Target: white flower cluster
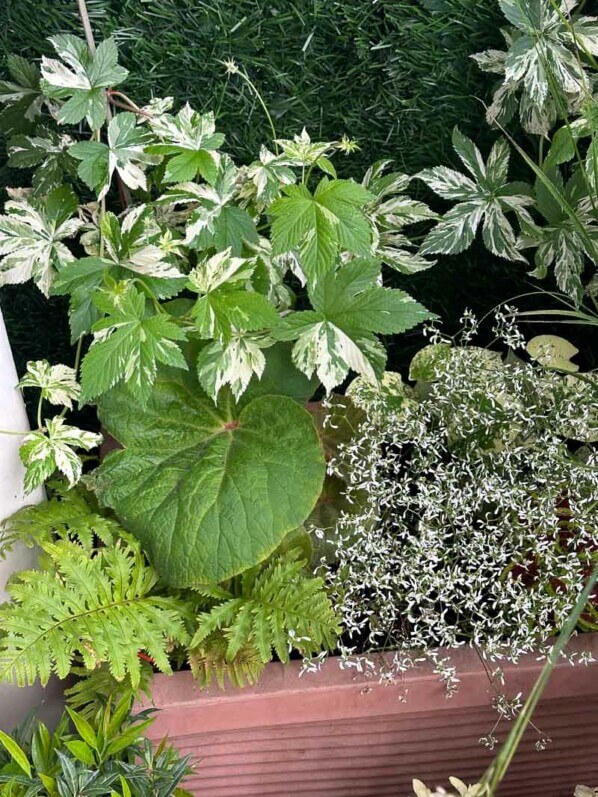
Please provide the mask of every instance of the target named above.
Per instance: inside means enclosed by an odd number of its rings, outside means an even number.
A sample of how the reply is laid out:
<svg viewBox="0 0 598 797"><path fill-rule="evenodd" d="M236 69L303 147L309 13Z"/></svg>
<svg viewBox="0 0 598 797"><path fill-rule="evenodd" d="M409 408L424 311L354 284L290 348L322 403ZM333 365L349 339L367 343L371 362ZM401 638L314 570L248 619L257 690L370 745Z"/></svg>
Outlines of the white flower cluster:
<svg viewBox="0 0 598 797"><path fill-rule="evenodd" d="M354 440L342 446L330 465L330 473L345 480L351 511L343 511L333 532L321 530L335 554L322 559L319 572L325 576L346 630L345 654L359 652L375 662L377 651L394 650L400 679L402 655L433 654L440 647L476 646L490 659L516 660L524 653L547 649L548 640L573 608L598 547L598 449L590 440L598 438L598 382L593 379L578 380L510 355L505 361L487 351L468 346L451 349L449 356L436 360L434 378L411 389L392 379L381 392L362 382L351 398L364 409L367 417ZM506 315L498 321L516 343ZM457 678L442 660L442 668L451 682Z"/></svg>

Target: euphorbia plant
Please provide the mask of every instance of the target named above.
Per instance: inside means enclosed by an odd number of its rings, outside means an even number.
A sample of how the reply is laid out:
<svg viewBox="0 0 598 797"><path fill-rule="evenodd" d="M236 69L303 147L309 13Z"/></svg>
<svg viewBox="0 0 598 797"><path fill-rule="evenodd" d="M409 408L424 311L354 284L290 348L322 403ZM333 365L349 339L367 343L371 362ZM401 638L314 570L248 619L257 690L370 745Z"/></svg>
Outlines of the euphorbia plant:
<svg viewBox="0 0 598 797"><path fill-rule="evenodd" d="M11 114L10 164L35 168L32 190L15 189L0 221L0 285L33 279L45 295L68 295L70 328L77 351L74 369L33 362L23 385L41 388L37 429L28 436L22 450L30 489L60 470L75 484L82 471L76 448L90 448L99 437L67 425L63 417L71 402L96 403L103 428L123 446L87 477L102 506L112 509L125 530L139 539L163 586L205 590L226 603L228 614L205 621L191 635L197 644L222 632L261 578L254 572L240 585L229 580L263 563L312 512L323 487L325 452L306 404L322 386L328 393L353 371L375 381L384 371L386 354L378 335L401 333L432 315L404 292L383 286L383 265L410 273L433 264L410 252L403 226L435 215L403 194L409 180L377 163L361 183L338 177L332 156L352 142L313 142L305 131L290 140L275 139L254 163L239 168L225 151L212 114L197 112L188 105L171 114L171 100L154 100L142 109L116 88L126 77L111 39L94 48L70 34L51 38L58 58L42 58L41 73L18 57L10 61L12 80L1 85L0 101L26 108L26 131L18 131ZM244 627L237 632L263 658L272 646L264 629ZM60 416L45 418L44 401L66 406ZM240 649L228 639L227 662ZM329 637L335 621L329 617L321 639ZM291 572L296 556L282 563ZM274 647L285 650L279 634Z"/></svg>

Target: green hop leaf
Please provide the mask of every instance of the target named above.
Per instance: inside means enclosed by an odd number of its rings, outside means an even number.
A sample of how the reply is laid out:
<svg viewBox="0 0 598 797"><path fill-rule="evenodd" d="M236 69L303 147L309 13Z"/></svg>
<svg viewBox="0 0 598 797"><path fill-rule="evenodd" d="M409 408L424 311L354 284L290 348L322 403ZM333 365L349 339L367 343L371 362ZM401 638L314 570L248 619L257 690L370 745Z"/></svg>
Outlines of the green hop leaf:
<svg viewBox="0 0 598 797"><path fill-rule="evenodd" d="M94 340L82 363L81 372L81 401L86 402L106 392L122 381L142 405L149 399L156 376L158 362L187 370L187 363L177 343L186 340L186 335L167 313L152 315L147 312L145 296L129 284L123 294L113 298L99 292L94 301L107 316L93 325Z"/></svg>
<svg viewBox="0 0 598 797"><path fill-rule="evenodd" d="M373 333L392 334L403 332L434 316L422 306L402 291L379 286L380 265L373 261L354 260L327 274L309 290L313 310L293 313L282 319L274 334L279 340L296 340L292 355L295 365L310 378L315 371L328 392L343 381L351 369L374 381L382 375L386 359L384 349Z"/></svg>
<svg viewBox="0 0 598 797"><path fill-rule="evenodd" d="M278 255L298 249L301 266L308 275L319 277L333 269L340 252L347 251L362 256L368 256L372 249L372 228L369 220L363 211L364 206L375 198L363 187L349 180L330 180L325 177L320 182L313 195L305 185L291 185L283 189L284 196L277 200L270 206L269 211L274 218L272 226L272 254Z"/></svg>

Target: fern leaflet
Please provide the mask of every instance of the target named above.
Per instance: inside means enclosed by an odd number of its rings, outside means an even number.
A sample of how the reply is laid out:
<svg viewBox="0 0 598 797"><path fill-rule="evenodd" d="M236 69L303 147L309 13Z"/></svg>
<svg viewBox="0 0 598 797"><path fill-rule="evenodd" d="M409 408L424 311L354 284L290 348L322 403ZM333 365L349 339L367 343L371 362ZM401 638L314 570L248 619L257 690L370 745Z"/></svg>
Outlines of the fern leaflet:
<svg viewBox="0 0 598 797"><path fill-rule="evenodd" d="M311 656L324 648L330 649L335 646L340 628L321 579L310 577L306 572L306 563L300 550L292 549L274 558L262 569L254 568L236 579L229 591L221 591L221 601L199 616L197 628L190 645L190 663L196 676L203 682L209 682L214 674L221 685L226 675L234 683L248 681L253 684L264 665L272 659L273 650L281 662L288 662L290 651L294 648L304 656ZM214 597L211 593L202 592L207 597Z"/></svg>
<svg viewBox="0 0 598 797"><path fill-rule="evenodd" d="M49 571L22 571L8 589L12 602L0 608L0 681L12 680L21 685L31 684L37 678L45 685L54 672L62 679L69 674L75 659L81 659L86 669L92 670L106 662L111 674L119 681L128 676L134 689L139 685L141 672L140 651L146 651L160 671L171 672L168 653L173 643L183 643L188 639L183 620L184 606L177 598L151 595L157 581L157 574L145 561L136 542L121 540L110 547L96 549L91 556L84 546L75 541L65 539L42 544L43 552L55 567Z"/></svg>

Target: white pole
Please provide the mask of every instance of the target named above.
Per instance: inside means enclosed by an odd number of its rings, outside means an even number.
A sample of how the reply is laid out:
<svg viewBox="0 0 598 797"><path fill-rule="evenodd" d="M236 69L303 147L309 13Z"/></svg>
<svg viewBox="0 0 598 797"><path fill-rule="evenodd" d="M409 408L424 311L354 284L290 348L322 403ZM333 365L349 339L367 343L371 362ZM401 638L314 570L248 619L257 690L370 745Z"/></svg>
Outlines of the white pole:
<svg viewBox="0 0 598 797"><path fill-rule="evenodd" d="M19 450L22 440L19 436L0 434L0 520L5 519L24 506L37 503L45 498L41 488L26 496L23 488L24 468L19 457ZM24 403L17 385L18 379L2 315L0 309L0 429L8 431L24 431L29 428ZM60 703L58 686L52 685L44 691L40 686L21 688L8 684L0 684L0 729L9 730L33 708L44 705L43 715L54 715ZM0 602L8 600L4 587L12 572L35 567L36 551L18 545L4 560L0 560Z"/></svg>

